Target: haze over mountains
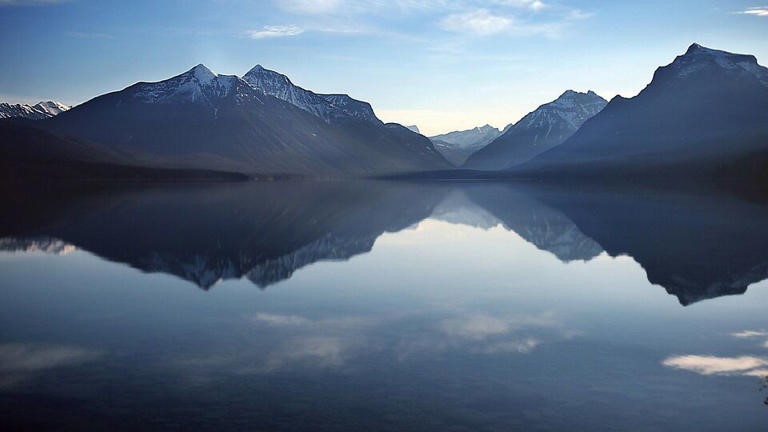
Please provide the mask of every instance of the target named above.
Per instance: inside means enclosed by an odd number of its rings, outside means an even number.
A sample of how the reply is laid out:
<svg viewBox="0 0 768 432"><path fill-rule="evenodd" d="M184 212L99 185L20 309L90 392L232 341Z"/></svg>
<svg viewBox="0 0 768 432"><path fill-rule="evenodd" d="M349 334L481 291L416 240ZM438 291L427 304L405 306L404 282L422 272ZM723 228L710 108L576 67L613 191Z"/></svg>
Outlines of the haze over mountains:
<svg viewBox="0 0 768 432"><path fill-rule="evenodd" d="M33 107L2 105L8 116L46 119L34 122L0 120L1 153L5 167L42 160L55 167L74 163L121 165L157 169L186 169L241 173L249 176L268 175L294 175L310 177L359 177L437 172L446 176L520 174L531 176L587 172L593 175L619 175L664 167L695 175L710 175L715 172L764 174L768 165L768 69L758 64L754 56L729 53L693 45L669 65L658 69L649 85L634 98L616 97L609 103L592 91L585 93L568 90L553 102L544 104L503 131L487 126L425 138L414 128L380 121L370 104L343 94L319 94L295 85L287 76L257 65L243 76L217 75L201 64L168 80L152 83L140 82L120 91L99 96L70 110L56 104L39 104ZM451 171L460 164L463 171Z"/></svg>
<svg viewBox="0 0 768 432"><path fill-rule="evenodd" d="M469 156L486 146L500 136L502 132L495 128L486 124L484 126L462 131L457 131L430 137L436 148L454 165L459 166L463 164Z"/></svg>

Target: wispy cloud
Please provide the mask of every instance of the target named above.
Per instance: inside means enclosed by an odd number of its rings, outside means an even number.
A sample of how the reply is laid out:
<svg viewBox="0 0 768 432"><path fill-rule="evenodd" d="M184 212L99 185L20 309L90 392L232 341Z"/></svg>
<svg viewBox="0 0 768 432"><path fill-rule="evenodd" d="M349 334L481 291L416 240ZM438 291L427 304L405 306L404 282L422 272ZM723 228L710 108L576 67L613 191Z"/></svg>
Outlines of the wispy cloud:
<svg viewBox="0 0 768 432"><path fill-rule="evenodd" d="M284 11L297 16L296 20L311 17L311 22L302 23L302 28L306 31L315 30L322 25L335 27L342 23L348 25L350 21L359 25L368 22L375 18L379 24L387 22L396 17L409 16L419 16L421 22L437 24L437 28L454 33L475 36L487 36L501 34L521 36L541 35L546 37L555 38L559 37L567 26L574 21L589 18L591 14L561 3L550 3L546 0L356 0L286 0L275 3ZM414 32L427 31L435 27L421 25ZM264 37L272 37L274 32L264 32Z"/></svg>
<svg viewBox="0 0 768 432"><path fill-rule="evenodd" d="M494 14L486 9L479 9L475 11L448 15L440 23L441 28L449 31L460 32L467 32L478 35L485 36L499 33L509 30L514 21L512 18Z"/></svg>
<svg viewBox="0 0 768 432"><path fill-rule="evenodd" d="M730 357L705 356L695 355L684 355L682 356L674 356L666 359L661 363L668 367L685 370L705 375L738 375L759 376L764 373L764 369L768 364L768 359L752 356Z"/></svg>
<svg viewBox="0 0 768 432"><path fill-rule="evenodd" d="M762 17L768 17L768 6L762 6L760 7L750 7L742 11L736 12L738 14L750 15Z"/></svg>
<svg viewBox="0 0 768 432"><path fill-rule="evenodd" d="M460 0L282 0L277 3L282 9L293 13L305 15L345 15L379 13L386 10L403 12L424 11L434 11L453 7L464 2Z"/></svg>
<svg viewBox="0 0 768 432"><path fill-rule="evenodd" d="M278 3L286 10L297 13L306 14L327 14L335 11L342 5L343 1L341 0L285 0Z"/></svg>
<svg viewBox="0 0 768 432"><path fill-rule="evenodd" d="M297 36L304 33L304 29L298 26L294 25L277 26L273 25L268 25L259 30L250 30L246 32L249 37L253 39L262 39Z"/></svg>
<svg viewBox="0 0 768 432"><path fill-rule="evenodd" d="M540 11L548 7L549 5L540 0L495 0L497 4L529 9L535 11Z"/></svg>
<svg viewBox="0 0 768 432"><path fill-rule="evenodd" d="M479 2L483 7L471 9L464 7L461 11L451 13L441 19L438 24L443 30L480 36L487 36L501 34L520 36L534 36L539 35L551 38L557 38L561 36L565 29L576 21L590 18L592 14L581 10L559 5L554 5L534 0L496 0L489 2Z"/></svg>
<svg viewBox="0 0 768 432"><path fill-rule="evenodd" d="M764 337L768 336L768 331L760 330L744 330L736 333L732 333L732 336L739 338L747 338Z"/></svg>
<svg viewBox="0 0 768 432"><path fill-rule="evenodd" d="M50 369L68 366L75 366L86 362L95 360L104 354L99 351L73 346L56 346L19 343L0 344L0 388L11 386L40 372Z"/></svg>
<svg viewBox="0 0 768 432"><path fill-rule="evenodd" d="M446 335L470 339L482 340L492 336L509 333L511 330L511 325L505 320L498 318L485 315L478 315L474 316L464 317L460 319L455 319L447 320L441 323L441 329Z"/></svg>
<svg viewBox="0 0 768 432"><path fill-rule="evenodd" d="M736 338L745 339L764 338L768 338L768 331L764 330L746 330L730 334ZM761 347L768 348L768 339L762 343Z"/></svg>
<svg viewBox="0 0 768 432"><path fill-rule="evenodd" d="M267 325L280 327L281 326L302 326L312 324L312 321L303 317L295 315L286 315L262 313L258 313L254 318L255 321L267 324Z"/></svg>

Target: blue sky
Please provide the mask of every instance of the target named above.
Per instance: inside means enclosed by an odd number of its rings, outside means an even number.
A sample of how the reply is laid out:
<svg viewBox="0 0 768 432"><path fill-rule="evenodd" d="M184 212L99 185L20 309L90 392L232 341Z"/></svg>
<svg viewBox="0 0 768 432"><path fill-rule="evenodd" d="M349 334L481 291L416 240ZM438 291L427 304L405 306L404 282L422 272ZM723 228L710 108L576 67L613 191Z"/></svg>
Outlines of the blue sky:
<svg viewBox="0 0 768 432"><path fill-rule="evenodd" d="M370 102L383 120L418 125L427 135L486 124L502 127L567 90L594 90L608 99L616 95L633 96L649 82L656 67L670 62L693 42L715 48L756 55L761 64L768 64L768 1L710 0L695 1L505 0L171 0L158 1L56 0L0 0L0 101L31 102L52 98L73 105L109 91L119 90L135 82L161 80L203 63L218 73L242 75L257 63L289 75L296 84L318 92L343 92Z"/></svg>

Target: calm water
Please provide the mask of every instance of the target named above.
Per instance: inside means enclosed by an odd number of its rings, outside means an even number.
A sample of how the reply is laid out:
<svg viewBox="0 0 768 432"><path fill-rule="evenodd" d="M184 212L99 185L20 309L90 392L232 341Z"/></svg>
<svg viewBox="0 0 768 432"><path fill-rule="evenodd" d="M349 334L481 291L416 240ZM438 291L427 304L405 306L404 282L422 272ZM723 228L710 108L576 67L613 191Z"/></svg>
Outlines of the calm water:
<svg viewBox="0 0 768 432"><path fill-rule="evenodd" d="M768 371L768 281L768 206L717 194L571 189L490 184L400 184L331 182L163 187L15 195L2 216L0 264L0 425L2 429L284 430L499 431L522 430L761 431L768 430L765 381Z"/></svg>

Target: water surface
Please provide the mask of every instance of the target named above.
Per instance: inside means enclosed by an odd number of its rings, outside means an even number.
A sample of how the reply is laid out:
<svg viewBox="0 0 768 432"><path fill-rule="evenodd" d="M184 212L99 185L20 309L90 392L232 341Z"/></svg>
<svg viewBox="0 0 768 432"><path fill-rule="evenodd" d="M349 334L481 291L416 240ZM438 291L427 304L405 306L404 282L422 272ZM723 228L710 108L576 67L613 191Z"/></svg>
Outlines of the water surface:
<svg viewBox="0 0 768 432"><path fill-rule="evenodd" d="M768 252L768 208L761 203L719 193L604 190L499 184L314 183L290 182L263 184L162 186L82 190L17 196L3 218L0 263L0 416L3 429L170 429L466 431L553 430L765 430L768 418L763 385L768 374Z"/></svg>

